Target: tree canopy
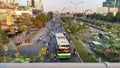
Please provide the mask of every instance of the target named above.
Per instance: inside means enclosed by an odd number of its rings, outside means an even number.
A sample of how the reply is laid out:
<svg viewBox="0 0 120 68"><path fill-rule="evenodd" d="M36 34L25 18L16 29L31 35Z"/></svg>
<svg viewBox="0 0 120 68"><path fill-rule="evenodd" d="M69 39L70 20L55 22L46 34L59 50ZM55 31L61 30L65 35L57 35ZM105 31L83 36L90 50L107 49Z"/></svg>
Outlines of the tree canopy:
<svg viewBox="0 0 120 68"><path fill-rule="evenodd" d="M53 14L55 14L51 11L47 13L47 15L49 19L49 20L53 18Z"/></svg>

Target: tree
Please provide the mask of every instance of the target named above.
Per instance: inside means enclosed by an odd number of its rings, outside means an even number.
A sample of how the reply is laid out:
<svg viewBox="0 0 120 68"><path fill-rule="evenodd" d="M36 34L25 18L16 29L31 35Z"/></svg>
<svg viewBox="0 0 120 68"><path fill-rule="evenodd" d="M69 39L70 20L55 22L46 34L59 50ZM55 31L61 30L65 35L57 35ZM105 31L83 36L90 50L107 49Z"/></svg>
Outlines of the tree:
<svg viewBox="0 0 120 68"><path fill-rule="evenodd" d="M71 24L71 28L70 28L73 34L77 32L79 27L77 24L73 23Z"/></svg>
<svg viewBox="0 0 120 68"><path fill-rule="evenodd" d="M0 52L2 52L3 47L7 45L9 42L9 40L8 36L4 31L0 30ZM2 53L1 54L2 56Z"/></svg>
<svg viewBox="0 0 120 68"><path fill-rule="evenodd" d="M38 14L34 20L33 18L33 25L38 28L40 28L44 26L45 26L46 22L47 24L48 18L45 14L39 14L39 16Z"/></svg>
<svg viewBox="0 0 120 68"><path fill-rule="evenodd" d="M119 11L116 15L117 21L118 22L120 22L120 13Z"/></svg>
<svg viewBox="0 0 120 68"><path fill-rule="evenodd" d="M53 18L53 14L55 14L51 11L50 10L47 14L47 15L49 19L49 20Z"/></svg>

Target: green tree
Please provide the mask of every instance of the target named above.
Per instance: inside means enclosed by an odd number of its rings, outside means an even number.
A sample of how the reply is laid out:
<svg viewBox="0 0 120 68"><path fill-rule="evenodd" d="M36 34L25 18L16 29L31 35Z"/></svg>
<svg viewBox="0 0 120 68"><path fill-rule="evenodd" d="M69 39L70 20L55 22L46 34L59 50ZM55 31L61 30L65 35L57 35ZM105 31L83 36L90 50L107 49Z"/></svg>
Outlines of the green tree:
<svg viewBox="0 0 120 68"><path fill-rule="evenodd" d="M53 18L53 14L55 14L51 11L50 10L47 14L47 15L49 19L49 20Z"/></svg>
<svg viewBox="0 0 120 68"><path fill-rule="evenodd" d="M32 20L34 26L38 28L44 27L48 20L48 17L44 14L40 14L38 15L33 19Z"/></svg>
<svg viewBox="0 0 120 68"><path fill-rule="evenodd" d="M116 15L116 17L117 19L116 18L117 22L120 22L120 13L119 11Z"/></svg>
<svg viewBox="0 0 120 68"><path fill-rule="evenodd" d="M8 36L4 31L0 30L0 52L2 52L3 47L7 45L9 42L9 40ZM2 53L1 54L2 56Z"/></svg>
<svg viewBox="0 0 120 68"><path fill-rule="evenodd" d="M70 28L73 34L77 32L79 27L77 24L73 23L71 24L71 28Z"/></svg>

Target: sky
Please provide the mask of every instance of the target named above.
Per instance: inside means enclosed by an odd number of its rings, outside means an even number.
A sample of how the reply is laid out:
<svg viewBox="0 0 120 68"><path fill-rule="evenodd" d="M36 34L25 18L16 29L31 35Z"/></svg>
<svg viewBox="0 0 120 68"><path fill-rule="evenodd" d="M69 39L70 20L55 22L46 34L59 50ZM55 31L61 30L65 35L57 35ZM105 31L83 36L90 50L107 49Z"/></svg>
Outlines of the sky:
<svg viewBox="0 0 120 68"><path fill-rule="evenodd" d="M81 10L92 9L92 11L96 12L98 7L102 7L102 3L106 0L42 0L44 9L44 11L57 11L61 12L64 7L66 7L66 11L74 11L75 9L75 5L70 2L71 1L75 3L78 3L83 1L83 3L80 3L78 6L77 10ZM15 0L15 2L19 3L21 5L26 5L27 4L27 0Z"/></svg>

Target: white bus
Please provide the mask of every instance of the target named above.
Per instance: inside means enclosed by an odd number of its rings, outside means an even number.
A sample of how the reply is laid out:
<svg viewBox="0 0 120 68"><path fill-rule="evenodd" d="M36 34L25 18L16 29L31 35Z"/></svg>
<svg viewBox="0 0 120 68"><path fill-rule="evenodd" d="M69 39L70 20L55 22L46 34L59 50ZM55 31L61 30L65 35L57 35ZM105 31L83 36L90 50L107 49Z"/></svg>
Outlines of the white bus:
<svg viewBox="0 0 120 68"><path fill-rule="evenodd" d="M71 49L70 44L66 38L63 33L55 33L55 35L57 43L56 47L57 49L57 55L59 59L64 59L71 58Z"/></svg>

